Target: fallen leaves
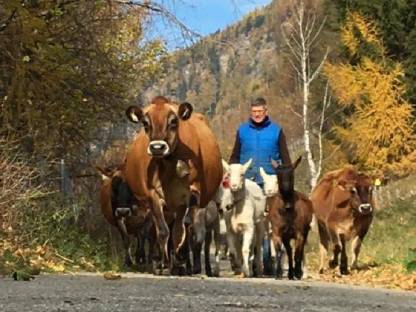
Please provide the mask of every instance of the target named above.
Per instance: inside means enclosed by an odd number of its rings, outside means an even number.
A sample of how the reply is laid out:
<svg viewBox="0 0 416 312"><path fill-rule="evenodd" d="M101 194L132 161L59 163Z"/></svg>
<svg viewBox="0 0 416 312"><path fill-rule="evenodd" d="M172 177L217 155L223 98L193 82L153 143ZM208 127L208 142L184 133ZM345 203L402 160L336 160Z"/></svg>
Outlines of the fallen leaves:
<svg viewBox="0 0 416 312"><path fill-rule="evenodd" d="M121 275L114 272L105 272L103 275L103 277L107 280L117 280L121 279Z"/></svg>

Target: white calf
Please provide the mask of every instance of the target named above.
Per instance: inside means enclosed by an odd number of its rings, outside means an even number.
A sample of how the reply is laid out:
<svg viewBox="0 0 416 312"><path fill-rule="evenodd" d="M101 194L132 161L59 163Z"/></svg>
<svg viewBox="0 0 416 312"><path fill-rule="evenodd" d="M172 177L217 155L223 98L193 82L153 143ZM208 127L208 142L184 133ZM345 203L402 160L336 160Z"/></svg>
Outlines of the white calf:
<svg viewBox="0 0 416 312"><path fill-rule="evenodd" d="M250 276L250 269L249 263L250 253L253 253L254 243L256 248L256 254L255 259L257 274L261 274L262 270L261 260L262 254L262 242L264 234L264 214L266 199L260 187L254 182L244 178L244 175L251 163L251 159L243 165L239 164L233 164L229 165L223 160L223 165L224 171L228 174L229 186L221 185L219 193L221 203L220 205L222 210L229 211L224 214L227 230L227 238L230 255L234 258L235 274L241 273L246 277Z"/></svg>

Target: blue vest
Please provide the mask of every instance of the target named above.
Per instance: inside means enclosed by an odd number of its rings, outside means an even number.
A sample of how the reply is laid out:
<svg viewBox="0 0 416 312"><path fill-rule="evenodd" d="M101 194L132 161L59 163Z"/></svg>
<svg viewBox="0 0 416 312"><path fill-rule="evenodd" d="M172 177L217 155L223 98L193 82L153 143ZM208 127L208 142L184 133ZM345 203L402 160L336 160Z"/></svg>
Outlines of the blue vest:
<svg viewBox="0 0 416 312"><path fill-rule="evenodd" d="M259 172L259 168L262 166L266 173L271 174L275 174L275 171L272 166L270 161L272 158L277 161L281 160L279 145L279 141L281 130L280 126L277 124L272 122L267 118L264 123L260 126L254 124L251 119L247 122L241 125L238 130L240 143L240 163L243 164L252 158L252 164L246 173L246 177L254 181L258 184L264 184Z"/></svg>

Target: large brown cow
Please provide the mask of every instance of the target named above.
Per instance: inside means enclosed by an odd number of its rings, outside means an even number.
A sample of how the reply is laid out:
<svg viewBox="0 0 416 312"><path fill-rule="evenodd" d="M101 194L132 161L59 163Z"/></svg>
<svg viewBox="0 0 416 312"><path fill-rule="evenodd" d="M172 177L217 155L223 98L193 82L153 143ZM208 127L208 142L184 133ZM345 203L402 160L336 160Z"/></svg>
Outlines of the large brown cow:
<svg viewBox="0 0 416 312"><path fill-rule="evenodd" d="M352 259L351 268L357 268L357 260L362 241L367 233L373 218L373 212L372 185L370 177L357 171L352 165L345 168L327 173L319 182L312 192L310 198L314 205L314 209L318 224L320 239L320 243L321 259L319 272L323 274L324 266L330 242L333 247L333 258L329 263L330 267L335 268L338 264L339 255L341 254L340 270L341 274L348 274L348 266L346 248L346 242L352 240L351 248L352 252Z"/></svg>
<svg viewBox="0 0 416 312"><path fill-rule="evenodd" d="M182 252L186 235L184 220L190 207L205 207L215 194L222 178L222 169L220 151L217 142L204 117L200 114L192 113L193 107L188 103L177 104L170 102L167 98L159 96L153 99L149 105L143 109L136 106L129 107L126 111L127 116L132 122L141 123L143 128L137 135L127 153L126 162L126 177L129 185L137 198L147 200L151 206L159 240L160 246L164 252L165 258L168 258L167 243L170 233L168 224L172 226L172 236L174 255L172 259L174 272L181 274L186 256ZM178 174L177 166L179 161L185 162L189 167L189 174L185 175Z"/></svg>

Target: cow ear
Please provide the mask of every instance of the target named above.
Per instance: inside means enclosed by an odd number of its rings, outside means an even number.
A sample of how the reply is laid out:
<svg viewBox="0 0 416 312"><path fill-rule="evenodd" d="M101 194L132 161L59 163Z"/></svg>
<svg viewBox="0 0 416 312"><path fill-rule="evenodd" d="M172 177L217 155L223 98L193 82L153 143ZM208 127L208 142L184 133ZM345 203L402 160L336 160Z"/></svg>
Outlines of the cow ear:
<svg viewBox="0 0 416 312"><path fill-rule="evenodd" d="M292 166L294 170L295 168L296 170L297 165L298 166L302 159L302 156L299 156L299 157Z"/></svg>
<svg viewBox="0 0 416 312"><path fill-rule="evenodd" d="M193 110L193 108L191 104L187 102L183 102L185 103L180 104L178 110L178 114L180 119L185 120L189 119L191 117Z"/></svg>
<svg viewBox="0 0 416 312"><path fill-rule="evenodd" d="M224 171L228 173L229 171L229 165L223 158L222 160L222 164Z"/></svg>
<svg viewBox="0 0 416 312"><path fill-rule="evenodd" d="M129 120L134 123L138 123L142 120L143 116L143 112L141 108L137 106L129 106L126 110L126 115Z"/></svg>
<svg viewBox="0 0 416 312"><path fill-rule="evenodd" d="M272 167L276 170L278 169L280 165L277 161L272 158L271 159L271 163Z"/></svg>

